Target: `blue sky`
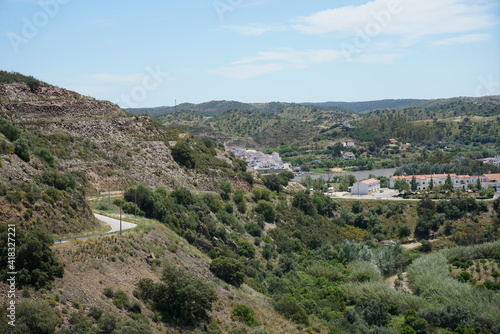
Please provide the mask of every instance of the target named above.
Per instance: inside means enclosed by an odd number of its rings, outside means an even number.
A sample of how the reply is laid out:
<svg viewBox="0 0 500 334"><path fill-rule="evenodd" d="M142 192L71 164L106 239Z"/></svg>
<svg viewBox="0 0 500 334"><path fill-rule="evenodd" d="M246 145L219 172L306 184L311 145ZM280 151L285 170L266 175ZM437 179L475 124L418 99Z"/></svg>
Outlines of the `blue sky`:
<svg viewBox="0 0 500 334"><path fill-rule="evenodd" d="M100 99L110 100L124 107L147 107L225 99L246 102L362 101L391 98L435 98L461 96L500 95L500 2L496 0L378 0L371 1L313 0L306 1L274 0L151 0L145 1L119 0L0 0L0 69L32 75L44 81Z"/></svg>

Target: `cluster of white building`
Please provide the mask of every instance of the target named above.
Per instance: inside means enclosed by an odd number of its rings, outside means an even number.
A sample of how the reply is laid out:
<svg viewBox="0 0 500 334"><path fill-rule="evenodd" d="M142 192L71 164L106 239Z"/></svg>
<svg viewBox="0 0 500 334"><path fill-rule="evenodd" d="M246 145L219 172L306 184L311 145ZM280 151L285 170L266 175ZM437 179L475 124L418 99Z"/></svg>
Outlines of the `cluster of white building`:
<svg viewBox="0 0 500 334"><path fill-rule="evenodd" d="M496 191L500 190L500 174L484 174L480 176L459 175L453 174L440 174L418 175L391 176L389 186L389 187L394 189L395 181L399 179L405 179L409 184L414 177L417 184L417 190L427 190L432 182L434 187L437 186L444 185L448 176L450 176L454 189L460 189L467 190L470 184L476 185L479 179L482 188L493 187Z"/></svg>
<svg viewBox="0 0 500 334"><path fill-rule="evenodd" d="M481 159L482 160L484 164L490 164L494 165L498 167L500 167L500 156L495 156L497 157L493 157Z"/></svg>
<svg viewBox="0 0 500 334"><path fill-rule="evenodd" d="M231 152L237 157L245 161L247 165L259 171L282 170L288 170L290 166L286 163L283 162L278 152L274 152L271 154L264 154L263 152L236 147L226 147L226 151Z"/></svg>

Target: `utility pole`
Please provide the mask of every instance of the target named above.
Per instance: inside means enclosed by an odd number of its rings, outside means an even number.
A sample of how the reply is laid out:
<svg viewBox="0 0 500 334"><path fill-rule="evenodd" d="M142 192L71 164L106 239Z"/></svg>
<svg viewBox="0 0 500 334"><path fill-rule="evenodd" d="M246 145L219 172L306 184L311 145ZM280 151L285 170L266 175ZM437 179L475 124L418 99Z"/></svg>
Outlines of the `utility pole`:
<svg viewBox="0 0 500 334"><path fill-rule="evenodd" d="M120 206L120 237L122 234L122 210Z"/></svg>

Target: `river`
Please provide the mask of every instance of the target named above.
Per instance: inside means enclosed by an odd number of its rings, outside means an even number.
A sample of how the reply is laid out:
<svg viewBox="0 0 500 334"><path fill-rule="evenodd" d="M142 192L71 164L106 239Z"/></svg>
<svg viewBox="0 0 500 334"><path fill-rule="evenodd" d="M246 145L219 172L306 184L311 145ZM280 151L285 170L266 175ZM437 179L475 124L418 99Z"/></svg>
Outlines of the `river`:
<svg viewBox="0 0 500 334"><path fill-rule="evenodd" d="M297 176L292 180L295 181L300 182L302 178L306 175L310 175L313 179L317 178L322 177L326 180L328 179L328 176L349 175L350 174L355 176L357 180L367 179L370 173L376 176L382 176L389 177L393 175L397 168L388 168L386 169L368 170L364 171L333 173L329 173L315 174L311 173L305 174L301 176Z"/></svg>

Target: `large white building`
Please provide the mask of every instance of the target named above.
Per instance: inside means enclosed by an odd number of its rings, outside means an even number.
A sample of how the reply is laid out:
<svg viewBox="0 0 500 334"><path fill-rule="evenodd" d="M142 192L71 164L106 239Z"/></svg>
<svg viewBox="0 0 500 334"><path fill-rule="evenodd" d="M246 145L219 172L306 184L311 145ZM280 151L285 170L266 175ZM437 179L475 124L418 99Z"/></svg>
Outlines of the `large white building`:
<svg viewBox="0 0 500 334"><path fill-rule="evenodd" d="M465 190L468 189L470 183L476 185L478 178L483 188L491 186L497 190L500 190L500 174L486 174L479 176L459 175L453 174L441 174L417 175L391 176L389 184L389 188L394 188L395 181L399 179L405 179L409 184L414 176L417 183L417 190L427 190L432 180L434 186L439 186L444 185L448 176L449 175L452 181L453 187L455 189L461 189Z"/></svg>
<svg viewBox="0 0 500 334"><path fill-rule="evenodd" d="M380 191L380 181L376 179L372 178L372 179L365 180L354 183L352 187L351 188L351 194L356 195L366 195L375 193Z"/></svg>

